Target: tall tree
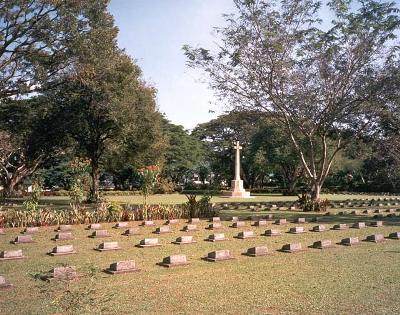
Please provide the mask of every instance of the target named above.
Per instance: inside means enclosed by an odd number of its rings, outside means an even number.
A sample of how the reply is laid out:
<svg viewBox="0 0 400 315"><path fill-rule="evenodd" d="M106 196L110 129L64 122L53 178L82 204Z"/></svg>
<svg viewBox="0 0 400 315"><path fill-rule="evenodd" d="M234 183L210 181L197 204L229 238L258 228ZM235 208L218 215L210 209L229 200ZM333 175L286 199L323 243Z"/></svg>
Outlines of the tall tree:
<svg viewBox="0 0 400 315"><path fill-rule="evenodd" d="M356 3L350 0L332 0L326 5L333 20L321 28L319 14L322 2L311 0L290 0L276 1L254 0L234 0L239 14L228 16L227 26L219 29L220 43L219 51L214 54L203 48L184 47L189 65L203 69L209 74L211 86L219 96L230 101L236 107L275 113L278 123L285 127L286 132L300 159L309 182L314 202L319 203L321 188L329 172L336 154L345 147L349 134L356 137L373 124L376 109L381 102L380 93L386 85L385 62L390 57L395 33L399 26L398 9L391 3L368 0Z"/></svg>
<svg viewBox="0 0 400 315"><path fill-rule="evenodd" d="M90 201L97 201L99 197L99 183L100 167L107 152L119 150L122 156L127 152L126 148L130 147L130 152L137 149L137 144L154 143L156 139L153 131L157 129L157 117L155 101L155 90L147 85L141 78L141 70L117 45L117 29L114 25L113 19L107 10L106 1L94 8L91 14L95 22L85 36L76 41L72 49L76 58L70 66L70 79L66 81L50 94L59 105L58 118L62 127L75 141L77 145L77 154L89 159L90 165L91 187L89 197Z"/></svg>
<svg viewBox="0 0 400 315"><path fill-rule="evenodd" d="M106 0L70 1L36 0L2 0L0 4L0 100L12 96L17 96L35 91L41 91L52 85L54 79L58 80L68 67L74 56L70 49L72 42L86 33L95 21L89 17L93 9L107 2Z"/></svg>

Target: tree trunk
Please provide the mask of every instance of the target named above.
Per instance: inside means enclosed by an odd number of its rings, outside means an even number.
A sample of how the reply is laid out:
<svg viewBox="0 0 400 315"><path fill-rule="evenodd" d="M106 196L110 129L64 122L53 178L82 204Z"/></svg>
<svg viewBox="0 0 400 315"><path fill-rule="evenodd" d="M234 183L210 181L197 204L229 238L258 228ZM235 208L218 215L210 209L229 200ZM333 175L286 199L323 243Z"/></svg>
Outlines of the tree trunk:
<svg viewBox="0 0 400 315"><path fill-rule="evenodd" d="M322 185L322 183L318 182L314 182L311 193L311 197L313 202L319 202L320 200L320 196Z"/></svg>
<svg viewBox="0 0 400 315"><path fill-rule="evenodd" d="M91 160L91 170L90 174L91 178L91 184L89 197L88 201L91 202L97 202L99 199L99 171L98 162L94 160Z"/></svg>

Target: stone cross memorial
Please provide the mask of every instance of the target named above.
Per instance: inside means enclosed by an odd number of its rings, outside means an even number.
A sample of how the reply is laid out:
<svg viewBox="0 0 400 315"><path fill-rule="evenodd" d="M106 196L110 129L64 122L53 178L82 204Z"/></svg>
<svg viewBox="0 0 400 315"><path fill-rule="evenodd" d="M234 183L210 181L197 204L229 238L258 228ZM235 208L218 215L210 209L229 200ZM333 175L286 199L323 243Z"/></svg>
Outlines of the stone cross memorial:
<svg viewBox="0 0 400 315"><path fill-rule="evenodd" d="M237 141L233 148L235 149L235 176L234 180L231 181L231 190L228 192L224 193L224 195L234 198L250 198L250 192L248 192L244 189L243 184L243 180L241 180L240 175L240 150L243 148L239 145L239 141Z"/></svg>

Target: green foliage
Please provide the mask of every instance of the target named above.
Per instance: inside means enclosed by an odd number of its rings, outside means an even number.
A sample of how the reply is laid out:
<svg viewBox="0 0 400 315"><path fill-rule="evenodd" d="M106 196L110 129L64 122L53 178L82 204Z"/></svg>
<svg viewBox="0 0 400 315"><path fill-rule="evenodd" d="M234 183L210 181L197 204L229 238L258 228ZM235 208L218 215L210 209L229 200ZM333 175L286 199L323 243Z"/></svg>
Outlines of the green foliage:
<svg viewBox="0 0 400 315"><path fill-rule="evenodd" d="M326 212L329 205L329 201L328 199L322 200L313 200L313 199L309 193L302 193L301 197L300 195L298 201L301 209L306 212L312 211L313 212Z"/></svg>
<svg viewBox="0 0 400 315"><path fill-rule="evenodd" d="M197 217L204 218L208 218L219 215L218 214L218 210L214 208L212 204L210 203L211 197L212 196L207 195L203 195L200 200L197 200L197 195L191 194L193 195L186 195L186 196L188 200L184 206L190 218Z"/></svg>

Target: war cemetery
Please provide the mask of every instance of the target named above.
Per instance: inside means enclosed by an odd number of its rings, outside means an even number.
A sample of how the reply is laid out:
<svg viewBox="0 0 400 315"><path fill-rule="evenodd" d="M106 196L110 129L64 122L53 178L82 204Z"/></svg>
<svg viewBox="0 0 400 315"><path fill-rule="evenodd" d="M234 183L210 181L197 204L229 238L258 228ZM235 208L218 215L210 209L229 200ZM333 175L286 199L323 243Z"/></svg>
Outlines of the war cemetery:
<svg viewBox="0 0 400 315"><path fill-rule="evenodd" d="M400 3L381 0L350 1L284 0L154 0L150 1L98 0L72 1L38 0L1 0L0 5L0 314L400 314L400 57L399 53Z"/></svg>

